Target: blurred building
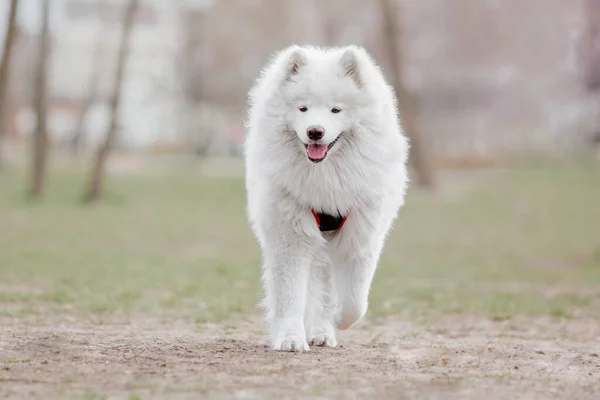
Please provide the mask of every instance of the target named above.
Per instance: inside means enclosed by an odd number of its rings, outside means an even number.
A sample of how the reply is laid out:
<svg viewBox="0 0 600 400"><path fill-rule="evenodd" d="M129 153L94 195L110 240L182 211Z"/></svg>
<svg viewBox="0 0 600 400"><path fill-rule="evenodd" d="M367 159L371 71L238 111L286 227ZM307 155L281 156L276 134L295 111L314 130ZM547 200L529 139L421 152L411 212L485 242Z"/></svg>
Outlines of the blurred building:
<svg viewBox="0 0 600 400"><path fill-rule="evenodd" d="M408 79L420 96L422 118L438 153L461 153L486 155L504 151L523 150L565 150L584 144L591 133L595 110L598 106L598 99L588 91L584 83L585 64L582 60L582 44L588 28L588 0L528 2L513 0L462 0L450 2L439 1L407 2L405 22L410 34L407 38L408 56L411 61ZM424 21L429 28L423 29Z"/></svg>
<svg viewBox="0 0 600 400"><path fill-rule="evenodd" d="M91 90L90 83L94 69L98 69L98 82L95 90L97 98L89 112L85 127L89 145L93 146L104 136L108 120L107 103L112 89L121 34L121 24L126 0L53 0L52 43L48 75L50 101L49 108L49 129L54 142L60 143L68 140L74 133L80 112ZM181 55L180 46L182 40L181 17L189 10L206 10L212 3L208 0L193 0L169 2L150 0L140 0L130 44L130 50L124 82L122 99L119 142L121 146L138 148L152 145L159 141L175 141L178 134L181 109L181 88L178 73ZM33 64L37 48L37 38L35 33L21 36L13 65L29 65L25 71L14 67L13 97L17 106L11 126L18 134L26 135L34 128L35 116L31 107ZM24 6L34 7L33 3L25 0Z"/></svg>

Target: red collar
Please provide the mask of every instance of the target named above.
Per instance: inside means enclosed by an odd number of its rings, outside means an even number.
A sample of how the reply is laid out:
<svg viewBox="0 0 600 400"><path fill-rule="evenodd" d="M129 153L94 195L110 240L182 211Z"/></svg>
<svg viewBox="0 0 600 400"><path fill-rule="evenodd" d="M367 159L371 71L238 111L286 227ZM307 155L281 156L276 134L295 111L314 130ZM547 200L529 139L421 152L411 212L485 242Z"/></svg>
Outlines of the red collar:
<svg viewBox="0 0 600 400"><path fill-rule="evenodd" d="M339 215L335 216L329 214L321 213L316 212L314 209L311 209L313 215L316 221L317 225L322 232L327 231L336 231L341 229L346 221L349 214L343 216Z"/></svg>

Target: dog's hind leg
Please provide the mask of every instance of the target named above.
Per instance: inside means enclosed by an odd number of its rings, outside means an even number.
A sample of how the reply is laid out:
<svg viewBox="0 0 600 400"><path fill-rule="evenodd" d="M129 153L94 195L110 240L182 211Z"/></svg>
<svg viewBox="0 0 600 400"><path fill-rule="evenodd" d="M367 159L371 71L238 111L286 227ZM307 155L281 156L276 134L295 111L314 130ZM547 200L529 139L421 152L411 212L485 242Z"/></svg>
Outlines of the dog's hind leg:
<svg viewBox="0 0 600 400"><path fill-rule="evenodd" d="M344 330L348 329L361 319L367 313L369 291L376 267L377 259L373 254L359 257L353 257L341 265L336 266L335 277L335 284L338 289L339 302L335 314L335 324L337 329Z"/></svg>
<svg viewBox="0 0 600 400"><path fill-rule="evenodd" d="M333 280L337 296L337 306L334 319L336 328L342 330L348 329L362 318L367 313L369 292L389 224L383 224L375 218L361 214L358 210L348 220L340 234L331 244L333 265Z"/></svg>
<svg viewBox="0 0 600 400"><path fill-rule="evenodd" d="M308 285L308 291L305 318L305 322L306 334L308 343L313 345L334 347L338 344L335 335L335 329L333 323L334 302L331 274L331 264L327 257L323 254L316 257L311 266Z"/></svg>

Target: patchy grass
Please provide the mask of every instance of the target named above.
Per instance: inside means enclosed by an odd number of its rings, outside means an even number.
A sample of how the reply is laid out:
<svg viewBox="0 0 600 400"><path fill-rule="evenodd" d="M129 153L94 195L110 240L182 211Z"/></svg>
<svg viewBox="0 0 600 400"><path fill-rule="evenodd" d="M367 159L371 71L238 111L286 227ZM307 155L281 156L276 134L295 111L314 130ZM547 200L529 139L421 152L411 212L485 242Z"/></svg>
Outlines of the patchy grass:
<svg viewBox="0 0 600 400"><path fill-rule="evenodd" d="M104 203L84 207L79 201L85 181L83 174L65 169L52 172L47 199L37 203L23 199L23 176L0 174L0 308L4 317L36 320L48 315L125 315L135 312L155 317L183 318L200 323L217 321L256 313L255 305L260 298L258 249L245 220L245 196L242 177L212 177L171 169L159 175L121 175L110 177L109 195ZM565 318L579 315L600 318L600 167L573 163L524 165L515 168L454 172L443 177L444 184L436 195L411 190L407 203L386 246L372 289L370 316L397 315L410 319L433 318L447 314L475 314L498 320L509 319L517 315Z"/></svg>

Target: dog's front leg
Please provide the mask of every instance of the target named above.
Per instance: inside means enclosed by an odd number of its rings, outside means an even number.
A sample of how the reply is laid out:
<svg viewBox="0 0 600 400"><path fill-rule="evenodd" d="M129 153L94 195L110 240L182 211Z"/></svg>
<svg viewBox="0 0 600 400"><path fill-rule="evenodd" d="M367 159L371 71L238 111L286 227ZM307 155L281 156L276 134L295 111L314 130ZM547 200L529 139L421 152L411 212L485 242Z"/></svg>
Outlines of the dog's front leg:
<svg viewBox="0 0 600 400"><path fill-rule="evenodd" d="M272 346L275 350L292 351L308 351L309 347L306 338L304 322L307 298L307 290L310 268L316 251L323 246L323 239L319 233L309 212L303 210L280 215L270 226L262 240L264 261L263 272L263 282L266 296L264 303L267 313L267 319L272 341Z"/></svg>
<svg viewBox="0 0 600 400"><path fill-rule="evenodd" d="M334 292L332 278L331 263L327 256L321 251L320 254L316 254L312 264L309 279L305 323L308 343L320 346L336 347L337 343L334 326L333 315L335 304Z"/></svg>
<svg viewBox="0 0 600 400"><path fill-rule="evenodd" d="M309 350L306 338L303 320L304 319L308 277L311 260L309 254L302 254L291 247L272 249L271 254L265 255L263 278L266 294L265 303L267 310L267 320L270 330L272 342L272 346L275 350L292 351L305 351Z"/></svg>

